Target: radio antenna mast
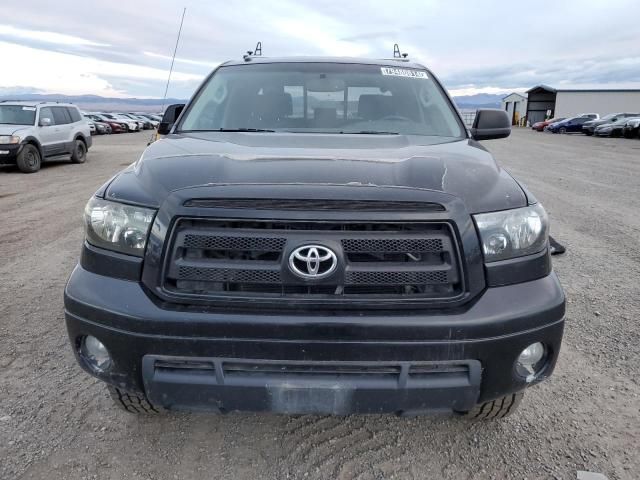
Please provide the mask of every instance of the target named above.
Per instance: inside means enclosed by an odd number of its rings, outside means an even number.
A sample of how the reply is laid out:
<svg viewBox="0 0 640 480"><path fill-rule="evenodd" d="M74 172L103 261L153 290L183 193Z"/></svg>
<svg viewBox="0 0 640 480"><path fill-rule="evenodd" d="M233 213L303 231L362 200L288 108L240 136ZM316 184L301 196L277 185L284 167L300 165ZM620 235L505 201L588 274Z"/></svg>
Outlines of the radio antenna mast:
<svg viewBox="0 0 640 480"><path fill-rule="evenodd" d="M163 97L162 106L161 112L162 110L164 113L164 108L165 104L171 77L173 69L179 43L184 20L186 12L186 8L184 6L181 20L177 38L172 58L171 64L167 81Z"/></svg>

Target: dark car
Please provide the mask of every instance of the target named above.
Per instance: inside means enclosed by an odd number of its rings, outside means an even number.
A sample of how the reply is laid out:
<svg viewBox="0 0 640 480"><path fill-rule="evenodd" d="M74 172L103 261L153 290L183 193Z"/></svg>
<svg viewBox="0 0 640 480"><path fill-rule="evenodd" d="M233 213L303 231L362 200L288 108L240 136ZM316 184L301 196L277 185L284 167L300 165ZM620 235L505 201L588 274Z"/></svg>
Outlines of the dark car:
<svg viewBox="0 0 640 480"><path fill-rule="evenodd" d="M413 414L447 410L481 419L500 418L514 411L526 389L550 376L559 354L564 325L565 297L550 262L547 213L534 196L499 165L479 141L509 136L509 117L502 110L479 110L469 131L440 82L426 67L409 61L311 58L273 59L247 56L245 61L223 63L203 83L187 106L168 107L158 132L167 136L151 144L139 160L100 187L85 208L86 235L80 260L65 288L65 316L72 347L82 368L107 384L115 403L130 412L151 413L166 409L224 412L239 410L293 413L390 413Z"/></svg>
<svg viewBox="0 0 640 480"><path fill-rule="evenodd" d="M628 117L622 117L614 121L597 126L594 131L594 136L619 137L623 136L625 127L627 123L631 120L635 120L635 117L626 118Z"/></svg>
<svg viewBox="0 0 640 480"><path fill-rule="evenodd" d="M625 138L632 138L640 136L640 118L630 118L626 123L623 130L623 134Z"/></svg>
<svg viewBox="0 0 640 480"><path fill-rule="evenodd" d="M536 131L541 132L545 130L548 126L554 123L559 122L565 120L565 117L557 117L559 118L555 118L549 119L539 122L534 123L531 128Z"/></svg>
<svg viewBox="0 0 640 480"><path fill-rule="evenodd" d="M83 114L84 118L86 118L89 122L95 126L95 134L101 135L108 134L112 133L112 128L108 123L96 120L89 115Z"/></svg>
<svg viewBox="0 0 640 480"><path fill-rule="evenodd" d="M609 114L597 120L588 121L583 124L582 129L583 133L590 136L594 134L596 128L602 125L609 124L617 121L623 118L630 118L640 116L640 114L636 113L612 113L614 114Z"/></svg>
<svg viewBox="0 0 640 480"><path fill-rule="evenodd" d="M123 133L128 131L126 124L122 123L123 122L114 121L100 114L92 113L88 113L84 116L89 119L95 123L100 122L104 124L109 126L110 131L107 133Z"/></svg>
<svg viewBox="0 0 640 480"><path fill-rule="evenodd" d="M549 125L547 130L553 133L559 133L563 134L568 133L577 133L582 132L582 125L586 122L591 120L590 117L572 117Z"/></svg>

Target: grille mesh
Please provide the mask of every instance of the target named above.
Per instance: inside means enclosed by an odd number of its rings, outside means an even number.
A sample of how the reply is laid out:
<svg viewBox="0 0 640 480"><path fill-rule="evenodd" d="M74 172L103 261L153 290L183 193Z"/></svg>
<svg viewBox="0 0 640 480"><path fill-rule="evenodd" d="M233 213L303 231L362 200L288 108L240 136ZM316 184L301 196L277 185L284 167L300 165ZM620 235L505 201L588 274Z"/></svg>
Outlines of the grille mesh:
<svg viewBox="0 0 640 480"><path fill-rule="evenodd" d="M346 239L342 241L343 250L347 253L366 253L371 252L404 253L427 252L441 252L443 249L443 243L441 239L431 238L429 239Z"/></svg>
<svg viewBox="0 0 640 480"><path fill-rule="evenodd" d="M205 268L186 266L180 266L178 275L180 280L186 280L210 282L232 282L255 283L275 283L280 282L280 275L278 271L266 270L233 269L223 268Z"/></svg>
<svg viewBox="0 0 640 480"><path fill-rule="evenodd" d="M183 247L188 248L226 250L240 250L238 251L251 250L275 252L282 250L286 242L285 238L271 237L244 237L222 236L199 235L187 234L184 240Z"/></svg>
<svg viewBox="0 0 640 480"><path fill-rule="evenodd" d="M404 285L425 285L444 284L448 283L448 275L446 271L424 271L418 272L394 271L378 271L374 272L370 271L365 272L361 271L352 271L346 273L346 283L357 285Z"/></svg>

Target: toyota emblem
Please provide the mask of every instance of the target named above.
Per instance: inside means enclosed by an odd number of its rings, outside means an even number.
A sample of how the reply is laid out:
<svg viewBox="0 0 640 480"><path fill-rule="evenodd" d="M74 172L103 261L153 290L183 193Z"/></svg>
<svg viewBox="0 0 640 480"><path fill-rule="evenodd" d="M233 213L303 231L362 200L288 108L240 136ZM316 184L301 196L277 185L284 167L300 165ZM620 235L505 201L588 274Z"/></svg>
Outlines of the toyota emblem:
<svg viewBox="0 0 640 480"><path fill-rule="evenodd" d="M304 245L293 250L289 257L289 267L292 272L298 276L305 279L320 279L326 277L336 270L338 263L337 256L332 250L326 247L318 245Z"/></svg>

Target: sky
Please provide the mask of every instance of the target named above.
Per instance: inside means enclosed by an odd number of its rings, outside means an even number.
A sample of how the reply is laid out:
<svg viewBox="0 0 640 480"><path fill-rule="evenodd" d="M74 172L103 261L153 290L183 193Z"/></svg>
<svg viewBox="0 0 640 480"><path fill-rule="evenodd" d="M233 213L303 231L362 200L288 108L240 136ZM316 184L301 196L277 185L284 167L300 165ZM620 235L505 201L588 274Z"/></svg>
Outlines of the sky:
<svg viewBox="0 0 640 480"><path fill-rule="evenodd" d="M4 63L0 76L0 95L27 93L92 94L113 97L162 97L164 91L183 6L187 10L168 96L187 99L206 75L224 60L238 59L261 40L264 56L319 55L383 58L392 56L394 42L414 60L432 69L453 95L520 92L541 83L558 88L640 88L640 29L638 0L595 1L591 0L538 0L534 2L486 0L397 0L393 1L283 0L224 0L131 0L122 2L62 0L21 0L17 15L3 15L0 19L0 53Z"/></svg>

